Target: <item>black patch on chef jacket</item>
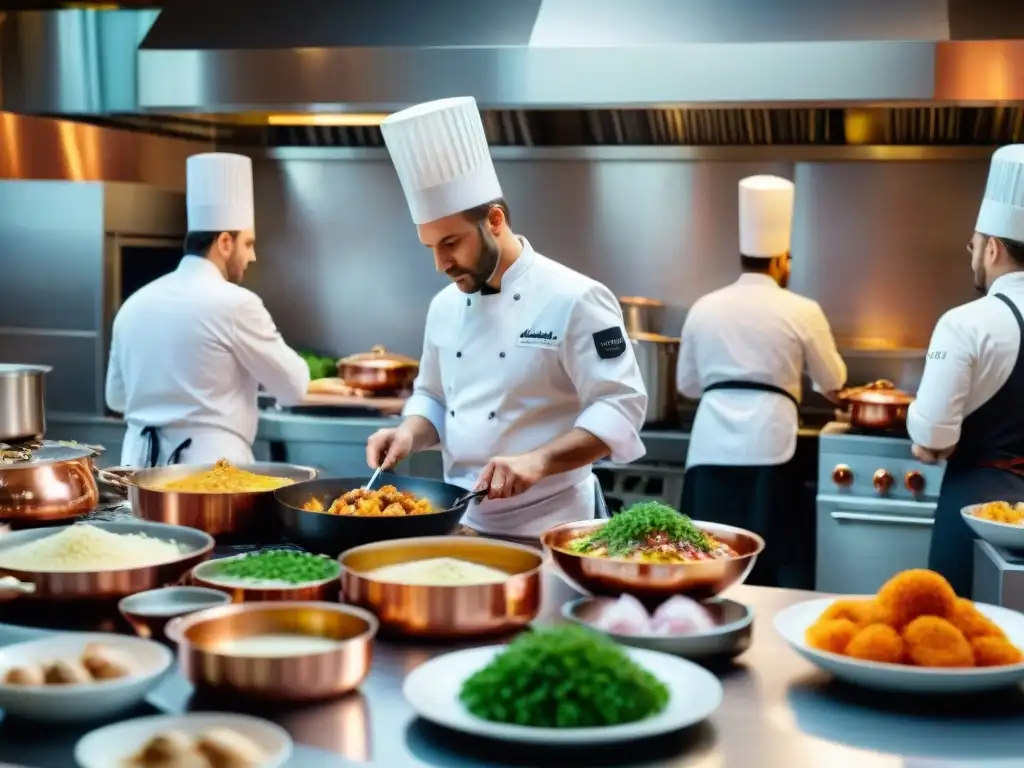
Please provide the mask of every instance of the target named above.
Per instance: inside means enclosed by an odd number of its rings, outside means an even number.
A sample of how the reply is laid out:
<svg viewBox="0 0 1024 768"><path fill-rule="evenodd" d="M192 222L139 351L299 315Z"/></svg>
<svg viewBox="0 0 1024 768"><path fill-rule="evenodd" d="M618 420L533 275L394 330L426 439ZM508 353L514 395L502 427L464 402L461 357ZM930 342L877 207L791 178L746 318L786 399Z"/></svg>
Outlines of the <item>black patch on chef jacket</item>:
<svg viewBox="0 0 1024 768"><path fill-rule="evenodd" d="M623 354L626 349L626 341L619 326L614 326L593 334L594 342L599 358L604 359L612 359L617 358Z"/></svg>

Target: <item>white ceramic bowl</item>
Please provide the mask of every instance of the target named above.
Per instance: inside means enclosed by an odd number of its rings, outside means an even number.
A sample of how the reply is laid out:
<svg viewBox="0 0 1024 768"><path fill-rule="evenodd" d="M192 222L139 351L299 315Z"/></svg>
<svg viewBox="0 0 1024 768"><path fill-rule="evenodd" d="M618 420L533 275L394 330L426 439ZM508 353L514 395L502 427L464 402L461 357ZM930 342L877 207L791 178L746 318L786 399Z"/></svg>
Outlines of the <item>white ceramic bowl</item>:
<svg viewBox="0 0 1024 768"><path fill-rule="evenodd" d="M173 656L169 649L155 642L134 637L99 633L72 633L15 644L0 648L0 681L10 668L38 663L43 664L80 658L88 644L97 643L125 654L134 662L133 674L118 679L71 685L21 686L0 683L0 706L7 714L31 720L72 722L110 718L128 710L140 703L148 693L158 685L172 664Z"/></svg>
<svg viewBox="0 0 1024 768"><path fill-rule="evenodd" d="M991 521L976 517L974 513L982 508L985 504L977 504L964 507L961 511L961 515L966 523L978 537L996 546L1011 549L1024 549L1024 525L1016 525Z"/></svg>
<svg viewBox="0 0 1024 768"><path fill-rule="evenodd" d="M293 750L292 739L284 729L270 722L250 716L226 713L191 713L186 715L160 715L138 718L103 727L88 733L79 740L75 748L75 759L80 768L122 768L126 759L136 753L157 733L173 730L196 736L212 728L227 728L246 736L262 749L267 758L259 768L279 768L289 759Z"/></svg>
<svg viewBox="0 0 1024 768"><path fill-rule="evenodd" d="M814 665L843 681L866 688L892 692L918 694L967 694L999 689L1021 684L1024 680L1024 663L998 667L941 669L863 661L811 648L805 641L805 632L837 598L822 598L807 601L791 606L777 614L774 621L775 629L794 650ZM1024 648L1024 614L1005 608L977 603L978 610L997 624L1006 634L1009 640L1019 647ZM858 599L858 596L844 596L844 599ZM862 599L871 599L875 596L862 596Z"/></svg>

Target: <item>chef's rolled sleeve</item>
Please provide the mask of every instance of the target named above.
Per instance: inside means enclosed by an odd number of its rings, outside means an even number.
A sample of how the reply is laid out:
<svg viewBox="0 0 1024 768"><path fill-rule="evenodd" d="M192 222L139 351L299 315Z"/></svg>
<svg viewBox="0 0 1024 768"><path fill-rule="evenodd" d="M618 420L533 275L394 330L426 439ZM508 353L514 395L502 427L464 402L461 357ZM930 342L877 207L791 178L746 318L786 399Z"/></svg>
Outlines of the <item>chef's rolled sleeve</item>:
<svg viewBox="0 0 1024 768"><path fill-rule="evenodd" d="M693 331L691 325L685 321L680 335L681 343L677 361L676 378L677 391L685 397L692 399L698 399L702 393L699 370L697 364L695 348L693 341Z"/></svg>
<svg viewBox="0 0 1024 768"><path fill-rule="evenodd" d="M419 372L413 386L413 391L402 411L403 418L419 416L428 420L434 427L443 445L445 434L445 402L438 350L431 340L432 321L435 317L435 311L432 305L427 318Z"/></svg>
<svg viewBox="0 0 1024 768"><path fill-rule="evenodd" d="M627 464L644 456L647 451L639 435L644 421L648 398L631 342L626 335L620 307L613 294L601 284L590 287L574 304L569 320L563 354L564 366L575 387L583 408L574 425L592 434L609 447L612 461Z"/></svg>
<svg viewBox="0 0 1024 768"><path fill-rule="evenodd" d="M934 329L922 378L915 401L909 406L907 417L908 433L914 443L929 449L941 451L954 447L960 438L966 403L970 390L975 356L970 330L958 323L954 310L942 316Z"/></svg>
<svg viewBox="0 0 1024 768"><path fill-rule="evenodd" d="M123 374L121 369L119 347L116 320L113 332L105 382L105 401L108 408L112 411L123 414L126 409L126 403L127 397Z"/></svg>
<svg viewBox="0 0 1024 768"><path fill-rule="evenodd" d="M273 320L261 299L254 294L246 292L239 301L233 315L232 336L233 350L237 359L281 405L294 405L300 403L307 395L310 379L309 368L305 360L285 343Z"/></svg>
<svg viewBox="0 0 1024 768"><path fill-rule="evenodd" d="M846 383L847 375L847 367L838 349L827 319L821 307L815 302L811 302L802 329L804 333L803 345L808 373L817 391L826 394L841 390Z"/></svg>

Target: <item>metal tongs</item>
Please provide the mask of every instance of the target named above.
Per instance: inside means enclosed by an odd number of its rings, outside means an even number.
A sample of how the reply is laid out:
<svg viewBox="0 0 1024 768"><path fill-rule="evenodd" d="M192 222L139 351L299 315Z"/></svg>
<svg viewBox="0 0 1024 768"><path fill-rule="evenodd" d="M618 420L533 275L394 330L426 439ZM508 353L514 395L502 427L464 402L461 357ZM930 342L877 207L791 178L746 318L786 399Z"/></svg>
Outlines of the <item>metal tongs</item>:
<svg viewBox="0 0 1024 768"><path fill-rule="evenodd" d="M489 487L482 488L484 489L471 492L457 498L446 511L450 511L469 504L474 501L478 501L486 497L489 492Z"/></svg>

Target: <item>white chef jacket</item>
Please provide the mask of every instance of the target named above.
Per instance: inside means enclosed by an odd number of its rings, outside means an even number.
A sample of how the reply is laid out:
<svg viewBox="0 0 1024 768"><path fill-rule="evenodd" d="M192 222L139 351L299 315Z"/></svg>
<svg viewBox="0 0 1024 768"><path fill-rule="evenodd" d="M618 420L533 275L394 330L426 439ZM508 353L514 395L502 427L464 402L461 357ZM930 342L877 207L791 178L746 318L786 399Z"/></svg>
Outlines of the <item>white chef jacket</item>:
<svg viewBox="0 0 1024 768"><path fill-rule="evenodd" d="M639 435L648 397L631 345L626 339L621 310L615 296L603 285L539 254L522 238L523 252L502 277L500 293L466 295L451 284L434 298L428 311L420 371L403 415L420 415L434 424L440 438L446 481L470 490L493 457L531 452L576 427L592 433L611 448L613 461L627 463L642 457L646 451ZM518 497L485 501L471 507L462 523L484 533L531 537L558 523L594 517L597 486L590 466L546 478ZM597 352L604 332L622 335L621 355L603 357Z"/></svg>
<svg viewBox="0 0 1024 768"><path fill-rule="evenodd" d="M745 273L734 283L700 298L688 313L682 330L677 372L677 390L686 397L700 399L689 442L687 467L703 465L749 466L775 466L789 461L795 453L799 411L793 402L777 393L722 389L704 393L705 388L717 382L733 380L773 384L800 399L804 363L816 388L824 392L840 389L845 384L847 369L837 349L827 319L817 302L783 289L767 274Z"/></svg>
<svg viewBox="0 0 1024 768"><path fill-rule="evenodd" d="M187 437L193 441L182 457L185 463L208 463L224 458L237 463L250 463L258 424L257 391L260 383L283 404L295 404L305 397L310 379L307 363L284 342L264 304L256 294L225 279L215 265L203 257L185 256L175 271L144 286L126 300L114 320L105 392L108 408L124 414L128 428L122 452L122 465L139 466L144 463L149 441L140 434L147 425L160 428L161 453L157 463L167 463L170 453Z"/></svg>
<svg viewBox="0 0 1024 768"><path fill-rule="evenodd" d="M1024 313L1024 272L1012 272L996 279L985 297L949 310L937 322L931 339L924 371L915 401L909 407L907 418L908 432L914 443L935 450L944 450L955 446L959 440L963 420L995 396L1009 379L1016 361L1021 342L1019 329L1011 311L995 294L1004 294Z"/></svg>

